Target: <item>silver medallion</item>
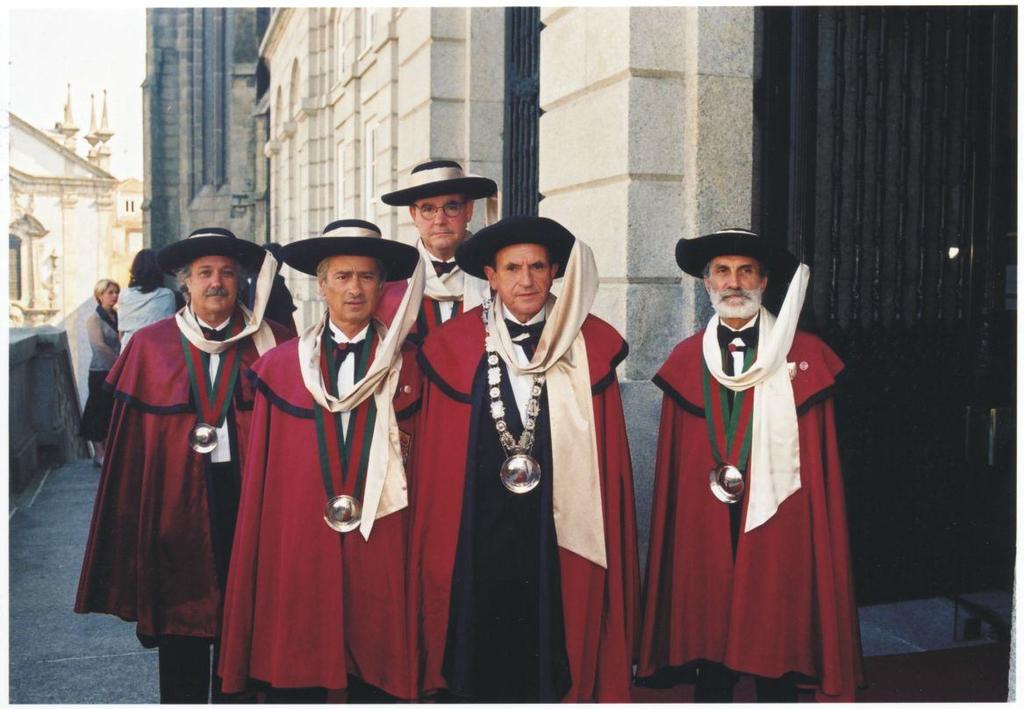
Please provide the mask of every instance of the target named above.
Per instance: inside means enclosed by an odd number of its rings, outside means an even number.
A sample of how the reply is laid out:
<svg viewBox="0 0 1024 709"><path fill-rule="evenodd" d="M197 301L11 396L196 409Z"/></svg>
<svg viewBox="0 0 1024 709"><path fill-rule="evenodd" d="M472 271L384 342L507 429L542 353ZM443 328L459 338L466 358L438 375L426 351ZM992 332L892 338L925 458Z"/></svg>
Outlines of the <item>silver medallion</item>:
<svg viewBox="0 0 1024 709"><path fill-rule="evenodd" d="M356 498L346 495L332 497L326 504L324 514L325 523L332 529L341 533L352 531L359 526L361 518L361 504Z"/></svg>
<svg viewBox="0 0 1024 709"><path fill-rule="evenodd" d="M505 488L516 494L524 494L530 492L539 484L541 477L541 467L538 461L528 454L520 452L512 455L506 459L501 468L499 473L501 481Z"/></svg>
<svg viewBox="0 0 1024 709"><path fill-rule="evenodd" d="M725 463L720 463L711 470L709 478L711 491L718 500L728 504L735 504L742 499L745 487L743 476L739 469L732 465Z"/></svg>
<svg viewBox="0 0 1024 709"><path fill-rule="evenodd" d="M216 428L210 424L202 423L197 423L191 430L189 434L189 443L191 448L198 453L203 454L212 452L217 446L217 441Z"/></svg>

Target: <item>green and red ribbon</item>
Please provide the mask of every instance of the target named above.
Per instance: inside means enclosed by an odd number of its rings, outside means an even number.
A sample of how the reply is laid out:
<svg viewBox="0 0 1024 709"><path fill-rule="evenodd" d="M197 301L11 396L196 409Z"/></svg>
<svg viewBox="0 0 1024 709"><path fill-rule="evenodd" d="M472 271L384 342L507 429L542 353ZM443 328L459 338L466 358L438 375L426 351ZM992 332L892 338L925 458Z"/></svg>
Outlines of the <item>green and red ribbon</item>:
<svg viewBox="0 0 1024 709"><path fill-rule="evenodd" d="M734 393L734 400L731 408L728 399L728 389L712 377L706 362L702 358L702 372L705 413L712 453L716 463L731 463L741 471L745 469L751 446L751 426L754 392L750 389ZM744 354L744 371L749 368L755 358L755 348L749 347Z"/></svg>
<svg viewBox="0 0 1024 709"><path fill-rule="evenodd" d="M210 355L194 346L184 335L180 333L180 340L183 350L193 398L196 406L199 422L211 425L218 429L223 424L228 412L237 382L240 368L240 348L237 343L220 354L221 359L214 382L210 378ZM242 319L236 311L227 327L229 338L238 334L243 328Z"/></svg>
<svg viewBox="0 0 1024 709"><path fill-rule="evenodd" d="M335 489L362 500L376 416L375 400L370 396L367 407L358 407L350 412L347 428L343 436L342 412L332 412L319 405L313 405L317 432L319 461L327 499L331 499L337 495ZM329 327L325 327L321 345L320 369L327 391L333 396L338 397L336 373L335 346ZM378 340L371 329L367 336L369 340L355 360L354 381L358 382L365 375L376 352ZM335 469L337 469L338 487L335 486ZM336 466L331 461L337 461Z"/></svg>
<svg viewBox="0 0 1024 709"><path fill-rule="evenodd" d="M424 297L422 301L421 309L417 319L417 330L420 335L424 337L438 327L444 322L441 307L441 301L435 300L431 298ZM463 305L462 301L452 301L454 306L452 312L452 318L462 313L463 309Z"/></svg>

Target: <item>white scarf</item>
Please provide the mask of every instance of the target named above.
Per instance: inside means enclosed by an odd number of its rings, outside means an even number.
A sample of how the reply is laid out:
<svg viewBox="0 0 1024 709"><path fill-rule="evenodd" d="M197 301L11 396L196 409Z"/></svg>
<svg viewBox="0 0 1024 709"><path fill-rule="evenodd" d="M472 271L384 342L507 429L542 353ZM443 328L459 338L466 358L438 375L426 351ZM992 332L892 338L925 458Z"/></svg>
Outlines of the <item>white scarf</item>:
<svg viewBox="0 0 1024 709"><path fill-rule="evenodd" d="M243 315L244 327L239 333L223 341L207 340L195 319L187 317L188 303L175 314L176 325L188 341L198 349L208 354L219 354L250 335L260 356L276 345L276 340L270 327L262 320L277 270L277 261L269 251L265 256L256 282L254 303L252 312L242 303L236 303Z"/></svg>
<svg viewBox="0 0 1024 709"><path fill-rule="evenodd" d="M511 372L528 375L546 373L554 471L543 471L553 476L553 513L557 539L560 546L602 567L607 568L603 510L601 501L600 474L589 367L586 345L581 329L598 290L598 273L592 250L577 238L568 260L559 299L550 295L545 306L550 311L529 367L520 367L497 298L489 305L486 331L488 343L502 359Z"/></svg>
<svg viewBox="0 0 1024 709"><path fill-rule="evenodd" d="M375 519L405 508L408 503L407 488L397 421L393 401L402 365L401 347L416 320L423 294L424 266L422 259L417 265L395 315L390 329L377 319L371 321L379 341L375 358L363 378L342 399L331 395L323 382L320 366L320 354L322 334L329 318L329 311L325 310L324 316L300 335L298 345L299 366L305 386L317 404L332 412L350 412L372 395L377 411L372 437L362 504L363 512L359 528L365 540L369 538Z"/></svg>
<svg viewBox="0 0 1024 709"><path fill-rule="evenodd" d="M489 296L489 287L487 281L468 275L457 266L449 272L439 277L433 267L432 262L434 258L426 248L421 239L417 241L417 248L425 265L425 271L426 277L424 295L437 301L463 301L463 312L469 311L482 303Z"/></svg>
<svg viewBox="0 0 1024 709"><path fill-rule="evenodd" d="M809 278L809 268L801 263L791 281L777 320L763 306L760 311L760 326L756 358L748 370L733 376L724 374L717 332L720 317L715 313L705 331L702 342L704 359L712 376L722 385L737 392L753 388L754 400L749 475L749 500L744 531L748 532L762 524L773 516L781 503L800 488L800 461L798 424L791 379L786 364L786 357L792 345Z"/></svg>

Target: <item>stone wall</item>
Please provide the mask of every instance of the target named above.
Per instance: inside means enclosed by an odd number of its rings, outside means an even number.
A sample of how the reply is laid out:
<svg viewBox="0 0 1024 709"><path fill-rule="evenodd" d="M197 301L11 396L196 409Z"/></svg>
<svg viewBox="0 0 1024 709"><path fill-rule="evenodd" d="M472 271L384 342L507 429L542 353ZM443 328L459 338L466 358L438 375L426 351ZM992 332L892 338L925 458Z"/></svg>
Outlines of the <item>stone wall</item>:
<svg viewBox="0 0 1024 709"><path fill-rule="evenodd" d="M270 162L270 218L272 239L284 243L317 234L330 221L341 218L364 218L379 225L384 233L412 244L416 235L407 209L383 205L378 196L405 184L414 165L430 159L457 159L468 169L501 181L504 31L503 8L376 8L286 8L275 12L260 51L270 71L270 137L263 149ZM312 278L284 269L298 307L295 320L301 329L319 315L322 309ZM483 226L484 209L477 210L471 229Z"/></svg>
<svg viewBox="0 0 1024 709"><path fill-rule="evenodd" d="M80 412L66 333L58 328L43 326L34 328L14 328L9 331L9 493L13 495L25 489L33 479L50 467L89 455L85 441L77 436L80 420Z"/></svg>
<svg viewBox="0 0 1024 709"><path fill-rule="evenodd" d="M682 276L673 259L677 239L697 236L720 227L750 225L752 171L753 8L660 7L594 8L542 8L540 91L540 167L541 215L557 219L593 246L602 280L594 311L613 324L630 342L630 354L619 370L634 468L641 547L646 550L660 394L650 380L676 343L699 329L710 314L706 296L696 280Z"/></svg>
<svg viewBox="0 0 1024 709"><path fill-rule="evenodd" d="M145 179L144 226L148 245L159 248L202 226L221 226L232 230L238 236L262 243L266 232L257 202L265 197L256 187L256 162L260 154L255 117L257 52L260 30L257 9L228 9L176 8L147 10L147 74L144 84L144 167ZM210 13L217 14L216 22L223 22L223 65L223 90L215 99L225 112L225 131L204 121L202 127L212 145L224 144L224 175L216 180L198 178L209 156L194 123L205 115L202 88L202 34L205 24L215 21Z"/></svg>

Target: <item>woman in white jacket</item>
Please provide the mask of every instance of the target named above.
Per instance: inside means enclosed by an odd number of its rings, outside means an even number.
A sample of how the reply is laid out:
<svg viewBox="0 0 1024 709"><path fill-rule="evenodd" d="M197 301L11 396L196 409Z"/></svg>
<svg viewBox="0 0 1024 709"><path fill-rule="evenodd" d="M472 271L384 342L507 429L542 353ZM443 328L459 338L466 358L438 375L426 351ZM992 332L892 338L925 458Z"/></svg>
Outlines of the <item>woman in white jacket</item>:
<svg viewBox="0 0 1024 709"><path fill-rule="evenodd" d="M158 264L155 252L151 249L145 248L138 252L133 261L130 271L129 287L121 293L118 308L118 326L121 337L122 348L126 346L132 334L137 330L149 324L174 314L178 307L173 291L163 286L163 274Z"/></svg>

